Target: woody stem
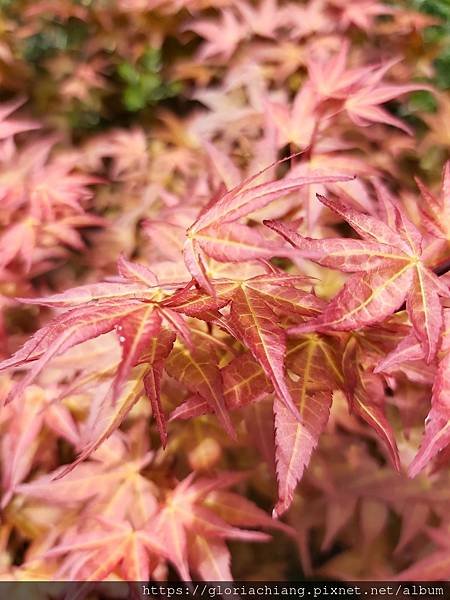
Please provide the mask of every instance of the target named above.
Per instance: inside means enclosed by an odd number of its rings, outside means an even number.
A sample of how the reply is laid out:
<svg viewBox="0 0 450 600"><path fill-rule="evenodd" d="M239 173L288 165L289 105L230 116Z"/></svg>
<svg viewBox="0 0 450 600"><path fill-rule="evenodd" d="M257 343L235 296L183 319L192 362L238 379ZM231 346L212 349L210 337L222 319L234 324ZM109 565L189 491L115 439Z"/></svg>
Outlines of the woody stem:
<svg viewBox="0 0 450 600"><path fill-rule="evenodd" d="M450 271L450 258L447 258L432 269L435 274L439 276L441 276Z"/></svg>

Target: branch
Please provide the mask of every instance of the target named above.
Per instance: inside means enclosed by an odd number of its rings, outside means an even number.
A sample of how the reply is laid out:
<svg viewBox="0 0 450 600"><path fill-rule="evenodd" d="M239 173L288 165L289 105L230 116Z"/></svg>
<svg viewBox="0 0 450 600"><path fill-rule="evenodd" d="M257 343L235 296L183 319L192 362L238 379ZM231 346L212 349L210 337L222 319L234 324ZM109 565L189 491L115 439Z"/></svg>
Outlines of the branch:
<svg viewBox="0 0 450 600"><path fill-rule="evenodd" d="M450 271L450 258L448 258L442 262L432 269L435 274L439 276L441 276L445 274Z"/></svg>

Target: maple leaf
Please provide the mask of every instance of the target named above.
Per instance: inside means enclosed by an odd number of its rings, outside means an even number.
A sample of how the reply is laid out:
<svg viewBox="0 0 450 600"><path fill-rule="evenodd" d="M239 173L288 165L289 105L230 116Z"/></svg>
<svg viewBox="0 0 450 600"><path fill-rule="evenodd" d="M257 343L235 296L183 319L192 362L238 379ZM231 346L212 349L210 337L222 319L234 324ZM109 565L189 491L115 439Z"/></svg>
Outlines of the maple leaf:
<svg viewBox="0 0 450 600"><path fill-rule="evenodd" d="M316 297L298 288L299 284L304 283L304 278L274 273L248 279L244 282L227 282L215 284L212 298L196 291L187 291L178 297L178 306L170 304L174 310L179 310L191 316L201 317L206 312L220 308L231 302L231 312L225 323L231 326L233 334L248 348L271 382L281 399L294 415L298 415L285 380L284 361L286 350L286 333L277 323L277 314L301 317L317 313L323 305Z"/></svg>
<svg viewBox="0 0 450 600"><path fill-rule="evenodd" d="M223 393L225 404L228 410L233 410L244 406L250 403L255 403L271 393L272 388L260 364L253 359L249 353L244 353L236 357L224 367L221 370L223 382ZM210 404L199 395L193 395L175 409L170 416L170 420L179 419L188 419L212 412Z"/></svg>
<svg viewBox="0 0 450 600"><path fill-rule="evenodd" d="M55 318L52 322L43 328L29 340L26 345L10 359L2 363L3 369L21 366L29 362L34 362L33 366L14 391L12 395L20 396L25 387L34 380L53 357L82 342L113 330L122 319L136 311L141 309L140 303L133 301L129 301L120 305L106 302L102 304L98 303L93 306L88 305L70 310L63 316Z"/></svg>
<svg viewBox="0 0 450 600"><path fill-rule="evenodd" d="M298 90L291 107L285 104L270 102L267 103L267 115L273 122L277 130L277 137L278 145L281 147L289 143L293 143L301 149L307 148L311 142L314 136L324 128L325 122L319 118L318 108L320 99L311 85L307 83Z"/></svg>
<svg viewBox="0 0 450 600"><path fill-rule="evenodd" d="M367 352L364 343L358 345L358 339L352 336L347 341L343 354L342 359L344 381L343 388L351 409L374 430L386 446L395 469L400 471L400 459L394 434L391 426L385 415L385 395L383 381L375 375L368 373L363 354Z"/></svg>
<svg viewBox="0 0 450 600"><path fill-rule="evenodd" d="M232 581L233 577L231 571L231 555L224 541L220 539L208 539L199 535L194 535L190 548L190 558L193 571L199 575L202 580L207 581Z"/></svg>
<svg viewBox="0 0 450 600"><path fill-rule="evenodd" d="M93 191L86 186L102 181L97 178L83 174L70 172L72 167L56 161L31 174L28 183L31 189L29 200L30 214L35 218L44 222L55 219L58 210L69 209L75 213L83 213L82 205L93 196Z"/></svg>
<svg viewBox="0 0 450 600"><path fill-rule="evenodd" d="M234 483L233 475L220 477L215 480L196 479L191 474L177 486L169 495L161 511L151 522L152 531L164 544L169 558L185 581L190 581L189 566L191 560L189 540L194 533L194 547L193 566L201 577L213 573L222 577L230 575L229 566L230 559L229 553L223 541L229 539L261 542L269 539L268 534L239 528L243 525L256 526L276 526L267 515L264 519L262 511L250 503L241 503L240 497L232 493L227 493L225 503L223 497L215 495L217 491ZM235 480L241 478L234 475ZM246 512L241 512L244 506Z"/></svg>
<svg viewBox="0 0 450 600"><path fill-rule="evenodd" d="M310 159L294 166L291 171L294 175L306 175L311 171L321 172L325 174L336 172L350 175L358 175L355 180L324 184L313 184L304 188L300 192L303 209L301 215L305 214L308 234L316 229L325 207L318 199L317 195L325 195L331 193L337 196L345 196L356 207L363 209L371 215L374 211L373 202L369 195L367 188L362 177L375 174L367 166L365 162L359 160L355 155L340 151L339 143L335 144L330 140L324 139L316 142L313 154Z"/></svg>
<svg viewBox="0 0 450 600"><path fill-rule="evenodd" d="M327 12L327 3L323 0L312 0L305 4L300 5L296 3L289 3L281 9L285 21L285 25L289 27L291 31L290 35L293 39L305 37L316 34L326 34L333 30Z"/></svg>
<svg viewBox="0 0 450 600"><path fill-rule="evenodd" d="M167 440L167 432L165 416L161 404L160 394L162 375L163 375L164 361L171 351L175 340L176 334L170 331L166 331L158 336L152 338L150 347L141 361L150 366L147 369L143 377L143 383L146 394L150 401L153 415L156 421L163 447L165 447Z"/></svg>
<svg viewBox="0 0 450 600"><path fill-rule="evenodd" d="M374 370L375 373L391 373L398 369L406 370L411 378L411 367L413 363L420 362L420 370L425 369L426 368L422 361L424 355L423 350L420 344L417 340L415 336L411 333L402 340L393 351L388 353L377 365Z"/></svg>
<svg viewBox="0 0 450 600"><path fill-rule="evenodd" d="M164 447L167 439L165 417L161 406L160 393L161 380L165 360L170 353L176 336L174 332L162 327L163 320L183 338L183 319L170 309L162 308L158 312L157 305L144 301L159 293L159 287L149 287L143 282L153 283L153 274L143 265L130 263L122 258L119 262L119 270L126 278L123 283L111 283L87 285L74 290L34 301L52 306L82 306L69 311L46 326L13 357L4 363L4 368L18 367L30 361L36 361L35 365L10 394L10 398L19 396L53 357L84 341L114 330L122 347L122 358L118 365L111 391L101 406L101 412L98 417L101 426L99 431L94 431L93 437L85 446L76 460L63 471L63 475L71 470L99 447L119 426L138 400L143 388L150 401ZM189 357L188 366L192 368L186 381L183 362L180 377L189 389L203 394L214 408L229 433L234 435L230 420L224 408L219 371L209 364L209 355L192 349L192 355L188 349L182 356ZM167 366L169 372L177 376L181 357L177 366L177 348ZM138 378L131 378L131 369L140 364ZM190 375L199 374L198 387ZM129 380L127 386L123 388L125 380ZM211 390L215 390L215 394L210 395Z"/></svg>
<svg viewBox="0 0 450 600"><path fill-rule="evenodd" d="M300 413L300 420L296 421L276 399L274 404L275 426L276 464L279 499L273 513L279 516L287 510L292 502L295 488L310 460L313 451L328 421L333 391L342 386L342 376L335 345L332 340L315 334L309 334L290 347L286 358L287 366L296 376L296 381L290 381L291 394Z"/></svg>
<svg viewBox="0 0 450 600"><path fill-rule="evenodd" d="M423 237L397 203L391 207L396 220L397 232L380 219L358 212L339 201L319 197L324 204L345 219L362 238L362 240L344 239L329 239L315 240L301 236L280 223L268 222L268 226L277 231L301 251L302 255L323 266L353 273L337 296L329 303L323 314L308 324L295 327L292 332L333 329L339 331L352 330L368 324L379 323L397 310L405 302L415 333L424 350L427 362L432 362L438 348L442 326L442 309L439 297L448 295L447 288L424 262L425 247Z"/></svg>
<svg viewBox="0 0 450 600"><path fill-rule="evenodd" d="M0 237L0 268L4 269L8 265L13 262L14 259L19 258L24 262L26 272L30 270L32 262L33 253L35 249L37 224L33 219L29 218L13 225Z"/></svg>
<svg viewBox="0 0 450 600"><path fill-rule="evenodd" d="M147 142L143 131L137 127L130 130L117 130L110 132L106 135L97 137L89 142L86 149L87 153L95 159L106 157L112 159L111 177L118 180L125 179L132 179L141 173L147 165Z"/></svg>
<svg viewBox="0 0 450 600"><path fill-rule="evenodd" d="M427 528L427 533L430 540L434 542L436 547L432 552L427 554L412 565L401 571L395 578L396 581L409 581L413 580L420 581L442 581L447 579L450 572L450 549L448 541L448 526L443 525L441 528Z"/></svg>
<svg viewBox="0 0 450 600"><path fill-rule="evenodd" d="M450 430L449 419L438 410L432 408L426 419L425 432L420 449L409 466L408 472L411 477L415 477L436 455L447 447L450 442Z"/></svg>
<svg viewBox="0 0 450 600"><path fill-rule="evenodd" d="M93 195L93 191L87 185L101 182L100 178L79 172L75 172L78 156L60 155L50 156L52 149L59 140L53 135L28 144L19 151L15 148L4 165L8 167L8 172L2 174L2 182L1 195L7 205L17 208L26 203L29 207L29 214L38 220L47 221L55 220L55 215L59 216L74 212L78 214L83 213L83 206Z"/></svg>
<svg viewBox="0 0 450 600"><path fill-rule="evenodd" d="M385 405L384 387L380 378L371 374L372 366L377 361L381 351L375 344L377 342L391 349L400 337L395 327L380 330L367 328L359 333L353 333L346 338L315 334L307 334L292 342L287 355L287 367L300 378L303 392L307 389L323 391L330 394L340 390L345 394L350 413L357 415L373 429L388 449L394 467L398 470L400 466L398 451L393 431L384 411Z"/></svg>
<svg viewBox="0 0 450 600"><path fill-rule="evenodd" d="M235 493L222 490L215 490L208 494L205 500L205 504L227 522L234 526L259 527L276 529L292 536L294 532L289 526L280 521L273 519L253 502Z"/></svg>
<svg viewBox="0 0 450 600"><path fill-rule="evenodd" d="M18 259L24 264L25 271L29 271L34 264L38 265L46 259L61 259L64 255L63 246L78 250L84 249L85 245L78 229L83 228L104 226L106 222L103 218L84 212L94 193L89 185L99 183L101 179L74 170L78 156L73 157L61 155L50 157L50 153L58 138L47 137L34 142L18 150L14 147L4 162L0 179L0 196L5 206L8 228L3 231L0 240L0 248L2 252L1 265L5 267Z"/></svg>
<svg viewBox="0 0 450 600"><path fill-rule="evenodd" d="M450 314L448 309L444 309L444 330L437 371L433 386L432 405L441 412L443 416L450 416L450 405L448 399L448 394L450 383L449 377L450 369L450 358L449 354L450 348L449 340L450 322Z"/></svg>
<svg viewBox="0 0 450 600"><path fill-rule="evenodd" d="M100 57L96 57L89 63L82 63L76 65L72 74L61 84L61 96L70 100L75 99L87 104L91 100L91 95L94 90L109 90L109 86L106 78L104 72L106 65L106 61Z"/></svg>
<svg viewBox="0 0 450 600"><path fill-rule="evenodd" d="M250 260L264 257L273 257L275 250L274 245L264 241L255 231L246 226L235 223L240 219L259 209L264 207L274 200L311 183L348 180L352 177L338 175L334 176L326 176L310 174L306 177L288 178L251 186L261 173L257 173L232 189L212 199L187 231L187 237L184 247L184 256L187 268L200 285L213 296L214 292L207 275L203 253L211 253L217 260L226 261ZM283 255L283 247L278 251Z"/></svg>
<svg viewBox="0 0 450 600"><path fill-rule="evenodd" d="M410 127L398 118L394 117L385 109L378 106L394 99L404 94L419 90L430 89L425 84L405 84L401 85L391 84L381 84L380 80L386 69L384 66L380 71L376 72L369 77L366 85L349 96L345 102L345 109L348 115L355 124L363 127L375 123L380 123L392 126L402 130L411 135L413 133Z"/></svg>
<svg viewBox="0 0 450 600"><path fill-rule="evenodd" d="M298 412L287 385L284 372L284 356L286 352L286 334L276 323L276 318L274 313L268 305L250 287L242 286L233 296L230 320L238 335L261 365L274 386L276 392L284 404L297 416Z"/></svg>
<svg viewBox="0 0 450 600"><path fill-rule="evenodd" d="M411 477L415 477L433 459L450 444L450 406L448 398L450 387L450 349L449 338L450 314L448 309L445 309L444 317L445 327L441 350L441 354L433 385L431 404L431 409L425 421L425 433L420 448L418 452L409 466L408 472Z"/></svg>
<svg viewBox="0 0 450 600"><path fill-rule="evenodd" d="M340 47L340 49L333 57L328 60L318 60L317 58L311 57L308 63L308 73L312 87L321 98L345 98L347 95L362 78L365 72L363 68L349 69L346 70L350 45L348 41L344 40Z"/></svg>
<svg viewBox="0 0 450 600"><path fill-rule="evenodd" d="M414 538L418 535L425 529L428 522L431 511L429 506L424 503L419 501L412 504L409 510L403 515L402 528L396 548L394 553L399 553L414 540Z"/></svg>
<svg viewBox="0 0 450 600"><path fill-rule="evenodd" d="M321 359L330 360L334 350L327 349L323 342L313 336L287 355L289 368L299 376L302 383L295 384L283 372L281 357L286 354L286 342L282 340L283 330L268 324L275 321L275 313L269 311L278 309L286 315L297 309L303 315L320 310L320 302L312 296L288 286L294 277L274 275L270 276L260 276L250 280L230 297L232 305L230 319L236 333L248 347L258 363L251 363L244 369L238 368L243 359L235 358L223 371L225 397L229 408L235 408L270 392L264 374L272 383L277 394L274 405L277 449L277 469L280 499L274 513L279 515L286 511L291 502L296 484L308 462L320 434L326 424L331 402L331 391L337 387L334 378L321 372ZM174 412L171 418L189 418L207 412L207 405L193 399ZM300 353L303 349L306 353L305 366ZM318 382L324 381L325 389ZM333 363L333 368L336 372L338 368ZM294 402L294 411L290 403Z"/></svg>
<svg viewBox="0 0 450 600"><path fill-rule="evenodd" d="M350 5L343 0L331 0L331 4L340 11L339 21L343 28L347 28L353 25L364 31L368 32L374 25L375 18L382 15L395 15L395 9L377 0L364 0L354 5Z"/></svg>
<svg viewBox="0 0 450 600"><path fill-rule="evenodd" d="M291 41L285 40L277 40L276 46L263 44L254 48L253 53L256 60L264 62L266 68L270 70L271 78L278 82L283 82L301 66L305 65L305 48ZM289 14L289 22L292 23L292 18Z"/></svg>
<svg viewBox="0 0 450 600"><path fill-rule="evenodd" d="M450 220L450 160L445 165L443 170L441 190L438 196L434 195L423 183L419 178L416 178L416 182L420 190L423 202L418 205L422 215L424 224L433 236L450 240L450 228L449 224Z"/></svg>
<svg viewBox="0 0 450 600"><path fill-rule="evenodd" d="M235 51L239 43L244 39L248 32L248 28L236 18L235 13L231 10L226 8L220 11L220 21L209 19L198 19L190 24L187 28L193 31L207 40L200 49L199 58L203 60L212 57L220 57L225 63Z"/></svg>
<svg viewBox="0 0 450 600"><path fill-rule="evenodd" d="M5 465L2 476L2 485L4 493L2 499L2 506L5 507L28 474L34 458L40 444L40 435L44 426L52 430L58 435L75 445L78 443L79 435L78 429L70 413L65 406L49 402L43 391L36 387L29 387L22 404L8 407L10 414L7 418L11 423L9 430L3 435L1 448L3 461Z"/></svg>
<svg viewBox="0 0 450 600"><path fill-rule="evenodd" d="M404 94L421 89L430 89L425 84L408 84L400 85L383 83L382 79L385 74L398 60L394 59L378 69L372 65L350 69L346 69L348 58L349 46L348 42L344 42L336 55L327 61L311 59L308 65L310 80L314 90L324 99L335 99L343 101L341 107L333 110L345 110L352 121L359 126L366 126L372 123L384 123L401 129L412 135L412 130L400 120L392 116L380 105Z"/></svg>
<svg viewBox="0 0 450 600"><path fill-rule="evenodd" d="M308 466L312 453L318 442L319 438L327 423L331 404L331 393L319 391L312 393L306 391L306 385L299 385L297 389L293 388L293 394L298 393L298 409L300 413L300 421L296 420L276 398L274 405L276 445L276 461L279 499L274 510L274 515L279 516L287 510L292 501L294 492L297 482L301 479L304 469Z"/></svg>
<svg viewBox="0 0 450 600"><path fill-rule="evenodd" d="M157 252L165 259L173 261L177 261L182 258L183 244L183 238L185 234L185 228L178 224L167 221L154 220L147 219L143 224L143 230L157 249Z"/></svg>
<svg viewBox="0 0 450 600"><path fill-rule="evenodd" d="M49 559L67 554L84 558L78 565L71 569L70 575L72 579L81 577L85 582L102 580L119 567L125 579L131 581L148 581L151 573L151 555L165 556L167 553L166 548L147 527L135 529L130 523L113 521L102 519L101 526L92 532L78 534L60 544L55 546L46 553L46 558Z"/></svg>
<svg viewBox="0 0 450 600"><path fill-rule="evenodd" d="M122 386L128 375L132 367L142 360L143 355L152 342L158 338L161 330L161 315L155 312L153 305L145 306L139 311L133 312L119 323L116 327L119 334L119 340L122 345L123 351L123 359L121 362L113 384L113 401L117 398ZM170 352L171 347L170 344L163 354Z"/></svg>
<svg viewBox="0 0 450 600"><path fill-rule="evenodd" d="M386 507L392 510L401 518L405 517L417 497L417 489L423 482L417 483L404 479L402 475L380 465L377 461L360 447L349 448L344 441L331 440L330 435L327 441L331 446L316 454L315 468L309 469L307 475L307 487L312 486L321 491L317 499L321 512L325 508L325 533L323 539L323 548L326 552L339 538L339 533L347 528L358 513L360 524L357 531L364 530L365 538L373 539L386 524ZM314 508L309 503L309 510L314 513ZM324 493L327 501L322 502ZM410 532L414 536L414 529ZM373 552L371 547L368 552Z"/></svg>
<svg viewBox="0 0 450 600"><path fill-rule="evenodd" d="M216 198L212 199L211 204L206 206L191 226L188 232L196 233L214 225L233 222L253 212L266 206L275 199L294 191L305 185L322 182L348 180L352 177L339 174L327 177L320 174L318 175L310 174L306 177L291 178L287 177L283 179L252 186L255 181L262 173L262 171L248 178L237 186ZM276 165L269 165L268 169Z"/></svg>
<svg viewBox="0 0 450 600"><path fill-rule="evenodd" d="M159 379L151 389L147 379L148 373L153 371L155 365L139 367L123 388L122 392L115 398L109 389L99 405L94 405L91 410L89 420L86 424L87 433L82 436L81 442L77 447L79 453L76 459L67 466L58 474L58 478L64 477L89 457L116 431L139 400L144 390L151 403L154 417L155 417L163 446L165 446L167 439L165 421L160 404L159 389ZM173 342L173 337L169 335L169 343Z"/></svg>
<svg viewBox="0 0 450 600"><path fill-rule="evenodd" d="M276 31L283 22L283 17L279 8L276 0L263 0L256 9L245 2L240 1L236 3L237 8L244 18L252 33L264 37L275 38Z"/></svg>
<svg viewBox="0 0 450 600"><path fill-rule="evenodd" d="M41 127L41 125L35 121L23 119L7 119L11 114L24 104L25 100L23 99L17 99L7 103L3 103L0 107L0 140L11 137L19 133L37 129Z"/></svg>
<svg viewBox="0 0 450 600"><path fill-rule="evenodd" d="M115 330L122 345L122 358L113 386L113 402L117 397L132 367L142 361L144 356L151 368L153 362L159 361L170 352L171 344L167 342L163 351L155 350L150 358L149 346L151 341L160 338L162 319L170 325L177 327L177 320L172 318L169 310L158 312L151 300L156 298L161 294L160 287L151 285L156 281L154 275L142 265L130 263L121 258L119 262L119 270L124 278L122 283L106 283L89 285L37 300L30 299L30 303L38 303L50 306L74 307L62 315L57 317L42 329L20 350L11 359L4 361L2 368L18 367L34 361L34 365L13 393L19 395L28 384L32 382L52 358L85 341L111 331ZM155 389L152 397L154 403L158 404L159 392Z"/></svg>
<svg viewBox="0 0 450 600"><path fill-rule="evenodd" d="M175 346L174 350L171 354L166 364L166 368L169 374L185 385L192 392L198 394L207 402L222 424L227 432L235 438L235 435L233 427L226 409L223 390L223 386L221 374L217 364L212 359L212 348L207 345L203 342L202 346L195 347L190 350L182 345Z"/></svg>
<svg viewBox="0 0 450 600"><path fill-rule="evenodd" d="M66 506L87 501L94 498L102 502L108 500L110 504L105 505L104 510L108 513L108 507L115 506L115 510L120 508L114 498L115 494L136 475L150 462L152 456L149 454L135 460L123 461L115 459L110 461L89 460L63 477L61 475L65 467L61 467L56 470L25 483L21 483L17 490L25 496L32 498L51 500L52 502ZM94 481L98 481L98 485L93 485ZM150 502L148 502L149 509L151 509Z"/></svg>

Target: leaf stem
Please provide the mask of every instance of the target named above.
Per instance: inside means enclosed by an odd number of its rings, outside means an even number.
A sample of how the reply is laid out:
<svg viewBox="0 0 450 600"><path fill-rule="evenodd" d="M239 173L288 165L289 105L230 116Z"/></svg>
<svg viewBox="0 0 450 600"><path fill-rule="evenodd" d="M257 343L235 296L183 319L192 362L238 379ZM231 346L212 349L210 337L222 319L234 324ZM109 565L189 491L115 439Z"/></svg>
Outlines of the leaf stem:
<svg viewBox="0 0 450 600"><path fill-rule="evenodd" d="M438 276L441 276L445 274L450 271L450 258L447 258L434 267L432 269L434 273Z"/></svg>

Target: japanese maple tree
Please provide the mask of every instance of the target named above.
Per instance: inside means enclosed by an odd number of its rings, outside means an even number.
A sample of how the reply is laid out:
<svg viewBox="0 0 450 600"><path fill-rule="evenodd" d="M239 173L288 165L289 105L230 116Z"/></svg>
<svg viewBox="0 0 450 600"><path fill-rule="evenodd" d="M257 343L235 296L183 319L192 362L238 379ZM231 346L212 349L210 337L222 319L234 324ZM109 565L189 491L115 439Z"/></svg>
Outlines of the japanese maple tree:
<svg viewBox="0 0 450 600"><path fill-rule="evenodd" d="M159 1L122 0L114 4L22 0L5 10L5 24L18 35L0 44L0 69L6 100L0 104L0 347L1 579L102 581L276 579L308 576L347 579L448 579L450 575L449 517L450 399L450 184L448 96L432 82L434 47L422 32L440 22L400 2L321 0Z"/></svg>

